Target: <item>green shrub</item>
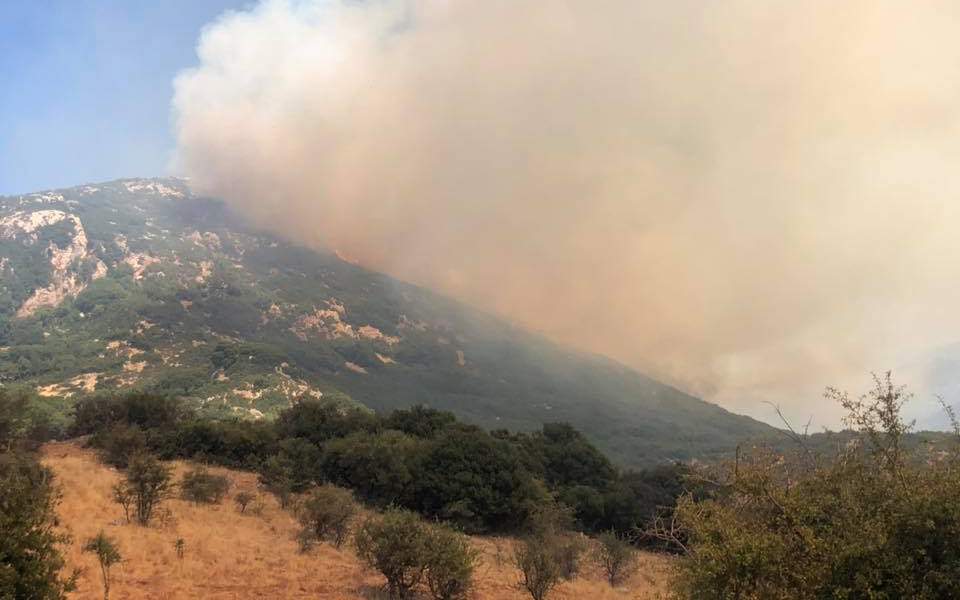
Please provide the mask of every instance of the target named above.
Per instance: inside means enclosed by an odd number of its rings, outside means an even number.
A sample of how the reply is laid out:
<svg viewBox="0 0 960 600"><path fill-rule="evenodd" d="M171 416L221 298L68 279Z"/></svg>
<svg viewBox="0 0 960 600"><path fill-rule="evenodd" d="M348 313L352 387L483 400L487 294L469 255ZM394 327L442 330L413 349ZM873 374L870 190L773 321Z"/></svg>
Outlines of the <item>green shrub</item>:
<svg viewBox="0 0 960 600"><path fill-rule="evenodd" d="M93 435L89 444L99 449L100 459L105 463L120 469L126 469L132 457L147 453L147 445L145 433L137 426L124 423L116 423L108 429L103 430Z"/></svg>
<svg viewBox="0 0 960 600"><path fill-rule="evenodd" d="M393 598L407 598L420 583L426 569L426 558L429 553L430 536L428 527L416 514L406 510L390 509L381 516L369 518L360 525L355 534L355 542L359 558L371 567L377 569L386 578L388 594Z"/></svg>
<svg viewBox="0 0 960 600"><path fill-rule="evenodd" d="M601 568L611 586L615 586L627 578L636 565L636 554L629 541L613 530L602 533L598 538L598 545L595 552L596 561Z"/></svg>
<svg viewBox="0 0 960 600"><path fill-rule="evenodd" d="M108 600L111 580L110 570L113 565L121 561L122 557L114 542L101 530L97 536L89 539L83 547L83 551L95 554L99 563L104 590L104 600Z"/></svg>
<svg viewBox="0 0 960 600"><path fill-rule="evenodd" d="M181 498L198 504L219 504L230 488L230 480L225 476L213 474L201 467L189 471L185 473L180 483L180 492Z"/></svg>
<svg viewBox="0 0 960 600"><path fill-rule="evenodd" d="M685 597L702 599L739 597L747 599L884 598L938 599L960 597L960 465L955 454L925 456L905 450L903 435L910 429L899 413L908 396L886 375L869 394L855 399L834 390L828 391L848 412L847 422L859 431L860 437L832 457L818 456L804 446L796 457L784 457L766 450L749 453L720 475L722 486L715 498L699 501L687 496L678 504L676 519L662 524L657 533L684 548L677 591Z"/></svg>
<svg viewBox="0 0 960 600"><path fill-rule="evenodd" d="M325 484L310 491L298 508L298 518L302 527L300 537L301 545L307 547L314 541L330 540L339 548L345 540L350 530L350 526L357 511L357 507L351 491L329 484Z"/></svg>
<svg viewBox="0 0 960 600"><path fill-rule="evenodd" d="M398 430L415 437L427 439L433 438L442 430L456 423L456 417L450 412L437 410L421 405L416 405L408 409L397 409L384 419L384 428Z"/></svg>
<svg viewBox="0 0 960 600"><path fill-rule="evenodd" d="M479 551L472 546L468 537L447 526L441 525L430 526L425 576L428 588L434 600L455 600L467 597L473 582L473 574L480 555Z"/></svg>
<svg viewBox="0 0 960 600"><path fill-rule="evenodd" d="M261 465L258 479L261 486L270 493L275 495L282 508L288 508L294 489L294 476L292 464L279 456L275 455L265 460Z"/></svg>
<svg viewBox="0 0 960 600"><path fill-rule="evenodd" d="M426 515L452 521L470 533L516 528L524 523L532 508L548 500L548 494L526 469L519 448L503 440L497 439L477 428L459 427L442 430L435 440L428 441L423 459L415 464L412 506Z"/></svg>
<svg viewBox="0 0 960 600"><path fill-rule="evenodd" d="M76 575L62 579L61 574L64 562L59 548L70 539L56 530L56 507L60 498L55 486L52 472L35 460L32 455L6 452L0 454L0 539L0 598L19 599L60 600L73 588Z"/></svg>
<svg viewBox="0 0 960 600"><path fill-rule="evenodd" d="M560 583L563 575L561 565L558 556L561 542L555 534L548 532L540 532L520 540L514 548L514 562L520 573L521 578L520 583L521 587L529 593L533 600L544 600L555 586Z"/></svg>
<svg viewBox="0 0 960 600"><path fill-rule="evenodd" d="M526 522L526 529L529 533L514 546L514 563L521 575L521 587L529 593L534 600L543 600L562 579L574 579L579 571L579 560L586 547L586 541L578 534L571 534L568 529L573 521L573 509L564 505L549 501L541 504L532 510Z"/></svg>
<svg viewBox="0 0 960 600"><path fill-rule="evenodd" d="M360 499L381 506L405 504L414 482L413 465L422 445L422 441L397 431L385 431L377 434L356 433L327 442L324 447L323 472L333 482L353 489Z"/></svg>
<svg viewBox="0 0 960 600"><path fill-rule="evenodd" d="M138 455L130 460L124 480L115 485L113 491L114 500L123 507L128 521L133 519L142 526L149 525L161 503L169 496L172 489L172 479L171 470L160 462L154 457L147 455Z"/></svg>

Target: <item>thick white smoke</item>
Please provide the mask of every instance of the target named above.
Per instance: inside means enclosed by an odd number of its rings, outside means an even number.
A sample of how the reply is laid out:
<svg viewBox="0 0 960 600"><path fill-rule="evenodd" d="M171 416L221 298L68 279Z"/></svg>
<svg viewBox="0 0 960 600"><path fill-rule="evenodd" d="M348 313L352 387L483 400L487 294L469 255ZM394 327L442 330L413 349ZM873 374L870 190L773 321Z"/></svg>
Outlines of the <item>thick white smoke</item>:
<svg viewBox="0 0 960 600"><path fill-rule="evenodd" d="M635 0L276 0L224 16L206 29L199 44L199 66L178 76L174 106L179 143L177 166L203 191L224 197L257 221L304 243L329 246L373 268L441 290L575 345L608 354L733 409L770 418L764 399L779 402L795 417L819 412L816 423L836 425L833 407L818 404L823 385L862 384L868 371L897 366L922 351L957 339L960 262L960 168L960 22L960 5L949 1L753 0L648 2Z"/></svg>

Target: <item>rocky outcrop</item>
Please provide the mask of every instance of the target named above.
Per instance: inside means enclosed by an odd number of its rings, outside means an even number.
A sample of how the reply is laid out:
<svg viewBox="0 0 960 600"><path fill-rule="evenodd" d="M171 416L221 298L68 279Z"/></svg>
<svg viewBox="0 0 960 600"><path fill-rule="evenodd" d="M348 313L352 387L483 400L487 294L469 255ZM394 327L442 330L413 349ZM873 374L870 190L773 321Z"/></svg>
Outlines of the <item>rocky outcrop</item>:
<svg viewBox="0 0 960 600"><path fill-rule="evenodd" d="M37 244L40 230L64 222L71 223L73 231L70 241L64 246L50 242L46 252L51 266L50 281L46 287L35 290L17 310L16 317L21 318L32 316L39 308L59 306L65 299L75 297L86 288L89 282L104 277L107 272L107 267L100 259L89 253L86 232L79 218L75 215L59 210L46 209L33 211L19 211L0 219L0 239L18 240L27 245ZM79 267L87 261L93 261L93 272L86 277L80 273Z"/></svg>

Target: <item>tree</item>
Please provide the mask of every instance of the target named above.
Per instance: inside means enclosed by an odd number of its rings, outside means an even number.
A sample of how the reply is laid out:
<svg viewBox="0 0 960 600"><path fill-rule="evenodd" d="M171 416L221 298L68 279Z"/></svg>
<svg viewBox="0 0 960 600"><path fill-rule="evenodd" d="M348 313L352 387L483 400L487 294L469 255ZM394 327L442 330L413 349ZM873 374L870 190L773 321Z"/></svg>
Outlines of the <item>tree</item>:
<svg viewBox="0 0 960 600"><path fill-rule="evenodd" d="M336 547L340 547L348 535L352 521L357 511L357 507L352 494L349 490L330 484L326 484L313 489L302 502L298 511L298 518L303 528L301 535L301 542L308 546L313 541L332 540Z"/></svg>
<svg viewBox="0 0 960 600"><path fill-rule="evenodd" d="M83 547L83 551L95 554L98 560L101 572L104 589L104 600L108 600L111 580L110 574L110 570L113 565L121 561L121 555L115 543L101 530L97 536L89 539Z"/></svg>
<svg viewBox="0 0 960 600"><path fill-rule="evenodd" d="M276 496L282 508L286 508L290 501L294 486L293 479L293 468L289 461L283 460L280 456L274 455L265 460L260 469L259 478L260 485L269 492Z"/></svg>
<svg viewBox="0 0 960 600"><path fill-rule="evenodd" d="M596 550L596 561L601 567L611 586L615 586L626 578L635 566L636 560L636 554L629 542L623 536L612 530L601 534L598 538L599 543Z"/></svg>
<svg viewBox="0 0 960 600"><path fill-rule="evenodd" d="M414 482L413 464L422 446L422 441L397 431L385 431L377 434L357 433L328 442L324 447L323 471L330 480L339 485L352 488L361 499L382 506L404 504Z"/></svg>
<svg viewBox="0 0 960 600"><path fill-rule="evenodd" d="M10 452L0 454L0 543L0 598L32 600L57 600L66 597L66 593L74 588L76 573L66 578L60 576L64 563L59 547L69 541L69 537L56 531L56 508L61 497L54 486L53 473L30 455Z"/></svg>
<svg viewBox="0 0 960 600"><path fill-rule="evenodd" d="M28 419L27 415L29 399L27 394L13 392L0 388L0 452L10 450L14 444L25 436L28 425Z"/></svg>
<svg viewBox="0 0 960 600"><path fill-rule="evenodd" d="M124 507L126 512L132 509L135 520L142 526L148 526L161 502L168 497L172 490L172 479L171 470L150 455L140 455L131 459L124 481L114 487L114 499ZM123 502L128 502L129 508Z"/></svg>
<svg viewBox="0 0 960 600"><path fill-rule="evenodd" d="M132 457L145 453L147 449L146 437L144 433L139 427L123 423L117 423L108 429L102 430L92 436L90 444L100 449L99 457L105 463L120 469L126 469Z"/></svg>
<svg viewBox="0 0 960 600"><path fill-rule="evenodd" d="M430 538L427 526L416 514L406 510L389 509L381 517L372 517L363 522L355 534L355 542L359 558L372 567L381 572L386 579L388 592L391 598L408 598L416 586L420 584L427 566L425 560L428 554Z"/></svg>
<svg viewBox="0 0 960 600"><path fill-rule="evenodd" d="M303 438L318 446L332 439L345 437L353 433L362 432L371 433L379 427L376 415L366 410L343 406L333 401L304 398L281 413L277 421L277 430L281 438Z"/></svg>
<svg viewBox="0 0 960 600"><path fill-rule="evenodd" d="M384 428L398 430L415 437L427 439L433 438L442 430L456 423L456 418L452 413L430 408L423 405L416 405L408 409L396 409L384 421Z"/></svg>
<svg viewBox="0 0 960 600"><path fill-rule="evenodd" d="M534 600L544 600L550 592L562 579L561 565L557 555L559 542L554 533L539 533L527 537L517 543L514 549L514 562L521 574L521 587L527 591Z"/></svg>
<svg viewBox="0 0 960 600"><path fill-rule="evenodd" d="M699 501L689 495L682 498L673 517L656 529L662 538L674 541L683 552L677 586L683 597L696 598L899 598L934 599L960 597L960 494L960 467L955 454L927 454L908 450L903 436L911 429L899 412L909 396L887 376L876 378L874 389L856 399L834 389L827 392L848 411L848 422L859 434L832 456L814 453L799 435L800 451L793 457L762 449L745 455L718 473L704 474L720 484L715 496Z"/></svg>
<svg viewBox="0 0 960 600"><path fill-rule="evenodd" d="M416 463L413 506L425 514L454 522L469 532L476 532L517 527L525 521L532 508L547 500L547 495L524 468L517 448L508 442L494 438L480 429L462 427L445 430L428 443L424 459Z"/></svg>
<svg viewBox="0 0 960 600"><path fill-rule="evenodd" d="M230 488L230 481L227 477L210 473L207 469L201 467L188 471L182 478L180 485L181 498L196 503L219 504Z"/></svg>
<svg viewBox="0 0 960 600"><path fill-rule="evenodd" d="M473 574L479 558L480 552L472 546L468 537L446 525L431 525L429 531L428 549L425 574L428 588L435 600L455 600L466 598L472 586Z"/></svg>
<svg viewBox="0 0 960 600"><path fill-rule="evenodd" d="M571 579L576 576L579 558L585 547L582 541L569 533L566 529L573 523L573 511L570 507L551 502L544 502L536 507L529 516L525 525L528 533L514 548L514 562L521 575L520 586L529 593L534 600L543 600L562 579Z"/></svg>

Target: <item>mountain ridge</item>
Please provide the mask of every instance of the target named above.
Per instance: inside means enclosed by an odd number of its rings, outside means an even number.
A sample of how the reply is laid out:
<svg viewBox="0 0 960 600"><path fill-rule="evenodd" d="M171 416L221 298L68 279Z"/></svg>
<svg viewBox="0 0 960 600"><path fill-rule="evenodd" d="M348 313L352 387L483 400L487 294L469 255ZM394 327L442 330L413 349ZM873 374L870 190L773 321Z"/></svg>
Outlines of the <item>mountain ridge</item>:
<svg viewBox="0 0 960 600"><path fill-rule="evenodd" d="M532 429L547 421L569 421L622 465L639 466L728 454L741 440L775 434L776 428L730 412L653 379L610 358L562 346L497 317L431 291L345 261L332 252L310 250L246 224L221 201L192 195L184 179L123 179L0 199L0 384L32 386L52 402L67 405L82 394L140 389L186 396L212 417L270 418L297 397L306 395L385 410L421 403L447 410L487 428Z"/></svg>

